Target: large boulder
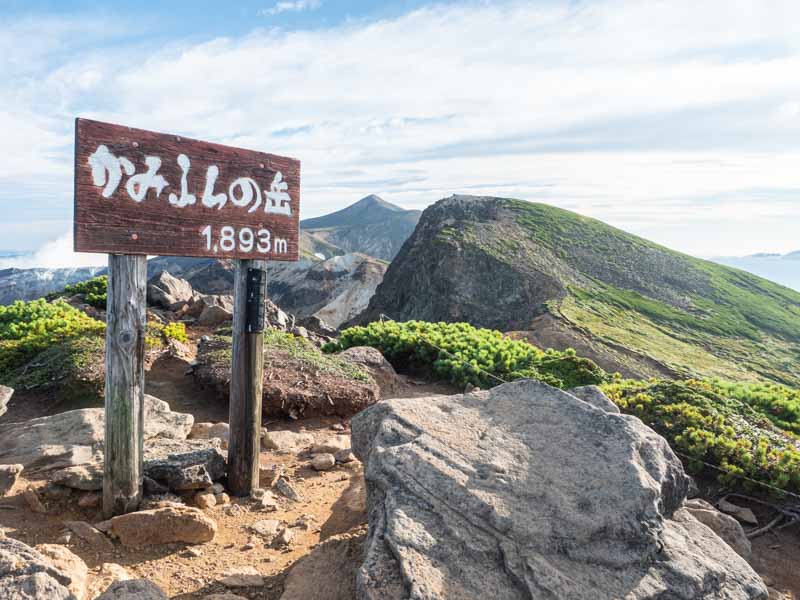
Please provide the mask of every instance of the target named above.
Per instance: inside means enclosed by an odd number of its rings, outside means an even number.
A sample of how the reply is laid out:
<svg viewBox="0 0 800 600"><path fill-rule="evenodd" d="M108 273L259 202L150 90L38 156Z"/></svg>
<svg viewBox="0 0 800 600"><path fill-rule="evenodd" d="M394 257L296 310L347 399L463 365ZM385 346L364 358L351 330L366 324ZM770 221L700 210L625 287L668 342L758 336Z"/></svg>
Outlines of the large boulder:
<svg viewBox="0 0 800 600"><path fill-rule="evenodd" d="M352 419L353 447L364 464L368 493L369 535L358 583L358 599L381 600L406 598L519 600L532 598L609 599L767 599L767 588L747 563L706 527L681 508L690 481L666 441L634 417L607 412L562 391L524 379L485 391L456 396L389 400L370 407Z"/></svg>
<svg viewBox="0 0 800 600"><path fill-rule="evenodd" d="M751 542L747 537L740 523L732 517L719 511L712 505L700 499L693 499L686 502L685 509L697 520L711 529L735 551L746 560L750 561L752 554Z"/></svg>
<svg viewBox="0 0 800 600"><path fill-rule="evenodd" d="M18 423L0 423L0 463L21 463L27 471L34 472L102 462L102 449L104 437L105 415L103 408L91 408L71 411ZM167 403L145 394L145 421L144 434L145 440L158 439L186 439L194 422L192 415L171 411Z"/></svg>
<svg viewBox="0 0 800 600"><path fill-rule="evenodd" d="M53 564L51 559L27 545L11 538L0 538L0 597L4 600L79 600L70 589L72 577L62 569Z"/></svg>
<svg viewBox="0 0 800 600"><path fill-rule="evenodd" d="M204 295L197 299L190 309L189 314L197 317L197 323L201 325L212 326L216 326L232 320L234 302L232 296L224 295Z"/></svg>
<svg viewBox="0 0 800 600"><path fill-rule="evenodd" d="M0 385L0 417L7 412L7 406L14 392L13 388L8 387L6 386Z"/></svg>
<svg viewBox="0 0 800 600"><path fill-rule="evenodd" d="M176 309L193 298L194 292L192 286L188 281L174 277L168 271L162 271L153 277L148 281L146 294L148 304L160 306L166 309Z"/></svg>

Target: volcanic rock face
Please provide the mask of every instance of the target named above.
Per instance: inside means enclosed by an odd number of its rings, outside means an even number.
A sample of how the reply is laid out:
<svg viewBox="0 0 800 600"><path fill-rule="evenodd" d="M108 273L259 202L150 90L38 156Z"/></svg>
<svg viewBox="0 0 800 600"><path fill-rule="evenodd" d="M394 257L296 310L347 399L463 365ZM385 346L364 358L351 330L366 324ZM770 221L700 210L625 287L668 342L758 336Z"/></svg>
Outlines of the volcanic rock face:
<svg viewBox="0 0 800 600"><path fill-rule="evenodd" d="M663 439L634 417L610 413L541 383L525 380L462 396L388 400L369 408L352 419L353 449L366 466L370 528L363 565L358 576L358 599L563 599L767 599L767 590L750 566L711 531L681 508L689 484L682 465Z"/></svg>

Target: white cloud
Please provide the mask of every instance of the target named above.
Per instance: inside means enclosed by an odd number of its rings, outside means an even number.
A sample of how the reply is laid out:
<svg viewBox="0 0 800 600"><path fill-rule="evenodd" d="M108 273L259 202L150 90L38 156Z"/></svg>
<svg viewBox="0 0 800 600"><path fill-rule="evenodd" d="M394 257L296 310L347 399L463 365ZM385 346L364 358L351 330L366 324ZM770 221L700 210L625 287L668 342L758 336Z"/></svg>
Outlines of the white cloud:
<svg viewBox="0 0 800 600"><path fill-rule="evenodd" d="M609 0L589 4L516 2L430 7L397 18L312 31L257 30L246 36L197 43L179 40L167 47L120 44L70 55L32 48L28 58L17 56L14 75L0 83L0 144L0 210L24 182L39 181L53 198L70 197L72 117L80 115L295 156L303 160L303 217L329 212L373 191L404 205L421 207L454 192L510 195L553 203L604 219L678 248L701 254L741 254L740 250L795 250L800 186L800 121L796 116L800 87L800 4L794 2L688 1L638 3L633 0ZM25 76L26 59L38 76Z"/></svg>
<svg viewBox="0 0 800 600"><path fill-rule="evenodd" d="M260 11L260 15L275 15L287 12L301 12L307 10L315 10L321 6L321 0L286 0L278 2L271 8Z"/></svg>
<svg viewBox="0 0 800 600"><path fill-rule="evenodd" d="M15 267L20 268L53 268L95 266L102 266L107 264L108 258L103 254L77 253L73 251L73 234L69 232L61 235L55 239L44 244L35 253L25 256L0 260L0 269Z"/></svg>

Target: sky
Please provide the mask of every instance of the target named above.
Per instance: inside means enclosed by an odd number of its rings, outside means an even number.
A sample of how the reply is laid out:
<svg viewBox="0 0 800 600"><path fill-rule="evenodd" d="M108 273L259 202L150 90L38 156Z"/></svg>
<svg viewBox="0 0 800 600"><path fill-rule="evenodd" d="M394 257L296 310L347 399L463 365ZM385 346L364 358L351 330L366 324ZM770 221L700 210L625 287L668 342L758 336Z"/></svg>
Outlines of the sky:
<svg viewBox="0 0 800 600"><path fill-rule="evenodd" d="M454 193L505 196L553 204L587 215L698 257L800 250L800 2L763 0L647 1L630 0L494 2L348 2L332 0L119 2L0 0L0 250L44 249L64 262L77 262L68 252L72 215L74 118L80 116L300 158L302 165L301 219L331 212L372 193L407 208L422 208Z"/></svg>

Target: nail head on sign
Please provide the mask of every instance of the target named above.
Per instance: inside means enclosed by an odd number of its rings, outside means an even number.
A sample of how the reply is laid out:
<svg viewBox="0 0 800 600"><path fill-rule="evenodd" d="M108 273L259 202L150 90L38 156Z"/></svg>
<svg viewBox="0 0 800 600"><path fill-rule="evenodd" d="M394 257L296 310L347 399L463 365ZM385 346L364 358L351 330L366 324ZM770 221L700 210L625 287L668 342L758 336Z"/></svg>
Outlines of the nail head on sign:
<svg viewBox="0 0 800 600"><path fill-rule="evenodd" d="M133 147L137 147L139 146L138 142L135 141L132 143Z"/></svg>
<svg viewBox="0 0 800 600"><path fill-rule="evenodd" d="M264 163L260 163L260 168L263 168L261 169L265 168L265 167Z"/></svg>
<svg viewBox="0 0 800 600"><path fill-rule="evenodd" d="M138 235L137 233L133 233L131 236L131 239L135 241L136 240L138 240Z"/></svg>

